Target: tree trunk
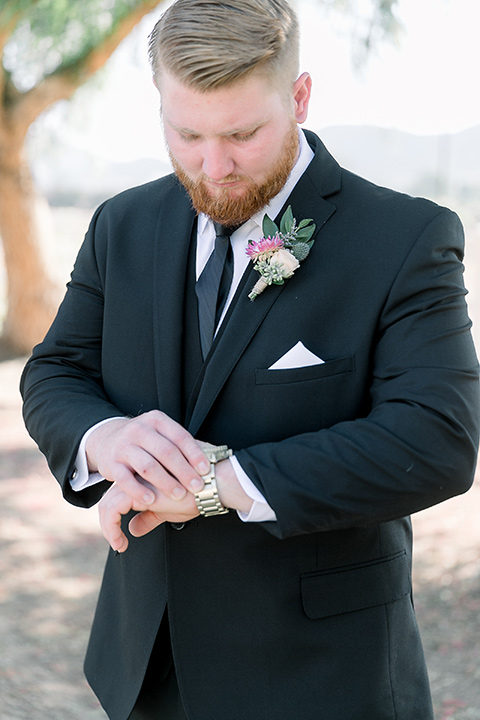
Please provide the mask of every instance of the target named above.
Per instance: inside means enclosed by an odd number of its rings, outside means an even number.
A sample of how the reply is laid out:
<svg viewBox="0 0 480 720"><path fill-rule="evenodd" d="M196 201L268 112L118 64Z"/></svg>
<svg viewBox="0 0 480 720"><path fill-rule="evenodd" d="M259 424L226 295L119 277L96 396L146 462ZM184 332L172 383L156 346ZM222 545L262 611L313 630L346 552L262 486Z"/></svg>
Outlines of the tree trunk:
<svg viewBox="0 0 480 720"><path fill-rule="evenodd" d="M7 313L3 328L2 342L17 353L28 354L34 345L42 339L54 316L61 294L48 273L42 250L42 230L45 224L39 216L40 197L36 195L29 168L24 153L24 144L29 126L44 110L60 99L69 99L76 89L100 68L143 16L159 5L161 0L141 0L113 25L112 31L95 47L85 51L76 64L62 65L27 92L21 93L13 84L9 75L2 67L1 59L3 49L19 17L28 17L29 4L13 1L0 9L0 237L3 243L7 276Z"/></svg>
<svg viewBox="0 0 480 720"><path fill-rule="evenodd" d="M38 216L39 208L39 199L36 194L28 165L23 155L22 149L8 144L8 135L6 134L0 148L0 235L3 242L7 280L7 312L3 328L2 342L17 353L29 354L35 344L41 340L53 319L60 295L60 291L49 276L42 251L41 234L41 227Z"/></svg>

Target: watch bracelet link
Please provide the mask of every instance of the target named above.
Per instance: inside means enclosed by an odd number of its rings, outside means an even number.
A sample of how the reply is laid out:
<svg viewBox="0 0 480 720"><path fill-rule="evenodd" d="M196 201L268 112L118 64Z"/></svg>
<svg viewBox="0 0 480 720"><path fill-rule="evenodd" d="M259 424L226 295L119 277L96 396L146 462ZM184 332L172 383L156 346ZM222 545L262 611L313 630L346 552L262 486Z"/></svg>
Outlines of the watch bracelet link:
<svg viewBox="0 0 480 720"><path fill-rule="evenodd" d="M210 469L208 473L202 476L205 484L203 490L194 494L195 499L199 513L205 517L229 513L229 509L223 506L219 498L215 472L215 464L221 460L226 459L232 455L232 450L225 445L203 449L210 462Z"/></svg>

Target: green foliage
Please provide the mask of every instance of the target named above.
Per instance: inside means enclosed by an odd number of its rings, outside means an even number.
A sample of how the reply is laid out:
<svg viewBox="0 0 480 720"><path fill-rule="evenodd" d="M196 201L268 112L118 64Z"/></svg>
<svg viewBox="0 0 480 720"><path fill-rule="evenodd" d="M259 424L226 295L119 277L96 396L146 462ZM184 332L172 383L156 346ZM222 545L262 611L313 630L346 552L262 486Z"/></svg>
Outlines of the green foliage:
<svg viewBox="0 0 480 720"><path fill-rule="evenodd" d="M368 26L368 30L364 37L365 49L368 51L380 41L386 37L395 38L398 34L401 28L400 24L395 15L395 9L399 0L375 0L369 22Z"/></svg>
<svg viewBox="0 0 480 720"><path fill-rule="evenodd" d="M372 52L384 41L397 42L404 29L396 14L397 8L401 0L317 0L318 5L323 9L327 22L339 32L344 33L347 29L343 21L348 20L348 30L350 38L354 63L359 70Z"/></svg>
<svg viewBox="0 0 480 720"><path fill-rule="evenodd" d="M263 219L262 226L263 237L275 237L278 231L278 228L274 222L270 219L268 215L265 215Z"/></svg>
<svg viewBox="0 0 480 720"><path fill-rule="evenodd" d="M284 235L288 234L292 229L294 223L294 219L293 212L291 206L288 207L281 219L280 228L280 232Z"/></svg>
<svg viewBox="0 0 480 720"><path fill-rule="evenodd" d="M0 11L0 30L15 17L17 20L15 28L4 50L3 64L17 88L23 91L35 86L41 79L61 66L72 66L93 48L97 47L123 17L141 4L141 0L13 0L8 1Z"/></svg>

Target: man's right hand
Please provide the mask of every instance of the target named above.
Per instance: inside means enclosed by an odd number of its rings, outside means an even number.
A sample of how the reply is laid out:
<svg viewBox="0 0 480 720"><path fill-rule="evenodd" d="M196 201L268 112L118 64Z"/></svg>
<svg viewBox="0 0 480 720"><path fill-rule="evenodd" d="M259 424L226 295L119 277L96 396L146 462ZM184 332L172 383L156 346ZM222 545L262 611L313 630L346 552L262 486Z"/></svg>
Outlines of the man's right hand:
<svg viewBox="0 0 480 720"><path fill-rule="evenodd" d="M115 419L102 425L92 432L86 443L86 454L90 472L98 472L108 480L115 483L135 501L141 504L151 505L155 500L154 492L142 483L142 479L173 500L181 501L188 491L194 493L202 489L204 484L201 475L208 472L210 465L199 444L188 431L161 411L154 410L132 419Z"/></svg>

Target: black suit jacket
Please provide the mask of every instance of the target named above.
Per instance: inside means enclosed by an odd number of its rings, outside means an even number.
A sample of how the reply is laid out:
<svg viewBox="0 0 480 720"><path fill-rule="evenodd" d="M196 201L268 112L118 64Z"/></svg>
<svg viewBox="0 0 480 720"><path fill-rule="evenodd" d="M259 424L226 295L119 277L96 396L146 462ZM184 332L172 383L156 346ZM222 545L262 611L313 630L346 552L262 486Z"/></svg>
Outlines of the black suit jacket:
<svg viewBox="0 0 480 720"><path fill-rule="evenodd" d="M26 422L71 503L90 505L97 501L106 484L77 494L69 488L77 447L84 432L97 421L120 413L134 416L157 407L188 427L199 439L228 444L277 514L277 522L244 525L235 514L191 521L180 531L167 524L131 543L124 556L109 555L86 661L86 675L112 719L125 720L135 701L164 609L168 601L173 652L185 708L193 720L272 720L408 720L432 717L428 683L411 600L411 530L408 515L468 489L473 479L478 438L478 366L470 334L462 275L463 232L456 216L446 209L374 185L340 168L315 135L306 133L316 155L288 200L297 219L313 218L317 226L314 248L294 276L282 286L271 286L253 303L246 298L258 274L248 268L199 378L186 397L185 368L199 341L184 337L187 260L194 218L187 195L173 176L128 191L105 203L96 213L79 254L65 300L45 341L35 350L23 377ZM274 371L267 369L299 341L326 361L320 366Z"/></svg>

